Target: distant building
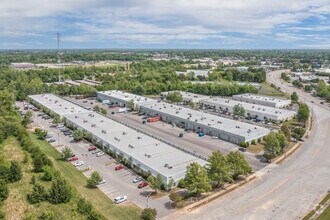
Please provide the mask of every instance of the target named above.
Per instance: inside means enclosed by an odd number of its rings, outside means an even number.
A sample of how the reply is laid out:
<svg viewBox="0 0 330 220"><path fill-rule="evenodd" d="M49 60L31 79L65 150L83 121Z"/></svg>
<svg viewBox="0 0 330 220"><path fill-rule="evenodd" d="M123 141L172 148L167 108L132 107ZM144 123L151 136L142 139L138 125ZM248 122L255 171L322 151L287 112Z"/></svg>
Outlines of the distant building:
<svg viewBox="0 0 330 220"><path fill-rule="evenodd" d="M15 68L16 69L30 69L35 68L35 64L31 63L11 63L11 67Z"/></svg>
<svg viewBox="0 0 330 220"><path fill-rule="evenodd" d="M243 67L236 67L236 69L242 72L247 72L249 68L250 67L241 66Z"/></svg>
<svg viewBox="0 0 330 220"><path fill-rule="evenodd" d="M177 91L178 92L182 95L184 104L188 104L190 102L198 103L203 100L211 98L208 96L197 94L191 93L183 91ZM170 92L162 92L161 94L162 98L166 99L166 97L171 93L176 91L168 91Z"/></svg>
<svg viewBox="0 0 330 220"><path fill-rule="evenodd" d="M178 75L182 74L187 75L187 74L192 72L193 74L194 72L194 77L202 76L207 77L209 73L209 70L194 70L190 69L185 72L180 71L176 71L177 76Z"/></svg>
<svg viewBox="0 0 330 220"><path fill-rule="evenodd" d="M287 106L291 104L291 100L283 98L281 98L265 96L254 94L247 93L247 94L234 95L233 98L233 100L249 103L261 105L268 106L276 108L282 108Z"/></svg>

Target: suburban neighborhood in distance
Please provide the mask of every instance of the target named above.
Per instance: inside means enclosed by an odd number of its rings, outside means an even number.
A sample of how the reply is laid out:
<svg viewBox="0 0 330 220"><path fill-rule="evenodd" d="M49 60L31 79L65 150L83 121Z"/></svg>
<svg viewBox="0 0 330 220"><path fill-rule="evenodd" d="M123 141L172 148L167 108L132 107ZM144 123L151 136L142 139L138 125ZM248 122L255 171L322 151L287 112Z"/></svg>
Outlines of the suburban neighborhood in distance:
<svg viewBox="0 0 330 220"><path fill-rule="evenodd" d="M170 4L166 1L82 1L79 5L72 1L59 2L51 0L47 3L37 0L24 5L17 1L5 1L0 8L0 91L0 219L31 220L83 219L92 220L157 220L200 220L283 219L330 220L330 135L330 52L329 11L330 3L326 1L307 1L246 2L241 0L226 2L179 0Z"/></svg>

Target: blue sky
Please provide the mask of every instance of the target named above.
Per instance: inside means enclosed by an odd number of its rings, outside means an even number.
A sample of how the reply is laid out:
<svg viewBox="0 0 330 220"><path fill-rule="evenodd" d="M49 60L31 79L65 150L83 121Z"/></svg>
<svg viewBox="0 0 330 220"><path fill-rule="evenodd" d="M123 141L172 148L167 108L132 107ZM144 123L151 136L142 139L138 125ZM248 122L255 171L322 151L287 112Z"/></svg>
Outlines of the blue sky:
<svg viewBox="0 0 330 220"><path fill-rule="evenodd" d="M195 48L218 49L280 49L284 48L293 49L330 49L330 0L46 0L1 0L0 9L0 49L49 49L56 48L56 33L61 32L63 48Z"/></svg>

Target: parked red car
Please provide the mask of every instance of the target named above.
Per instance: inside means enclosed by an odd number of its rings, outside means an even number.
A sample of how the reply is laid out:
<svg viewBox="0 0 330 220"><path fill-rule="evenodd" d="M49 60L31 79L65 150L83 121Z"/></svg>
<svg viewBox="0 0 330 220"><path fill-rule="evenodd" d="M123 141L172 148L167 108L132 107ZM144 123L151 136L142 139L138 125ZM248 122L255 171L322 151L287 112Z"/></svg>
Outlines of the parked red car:
<svg viewBox="0 0 330 220"><path fill-rule="evenodd" d="M69 160L67 161L71 161L70 162L78 160L78 157L71 157L67 159Z"/></svg>
<svg viewBox="0 0 330 220"><path fill-rule="evenodd" d="M88 148L88 151L93 151L97 149L95 146L92 146Z"/></svg>
<svg viewBox="0 0 330 220"><path fill-rule="evenodd" d="M125 167L122 165L117 165L115 168L116 171L123 169Z"/></svg>
<svg viewBox="0 0 330 220"><path fill-rule="evenodd" d="M144 181L142 182L138 185L138 188L142 188L145 187L149 185L148 182Z"/></svg>

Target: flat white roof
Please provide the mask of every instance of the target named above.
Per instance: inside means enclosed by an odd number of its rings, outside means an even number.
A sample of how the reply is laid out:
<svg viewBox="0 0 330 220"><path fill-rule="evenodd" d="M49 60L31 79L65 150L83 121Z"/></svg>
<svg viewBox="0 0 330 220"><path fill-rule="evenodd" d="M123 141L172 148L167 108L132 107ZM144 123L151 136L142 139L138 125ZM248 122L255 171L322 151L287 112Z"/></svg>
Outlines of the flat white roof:
<svg viewBox="0 0 330 220"><path fill-rule="evenodd" d="M202 165L206 164L206 161L187 153L186 153L147 135L142 134L137 131L112 120L99 114L92 112L94 113L86 113L65 115L65 118L76 124L106 142L128 155L159 173L165 176L169 177L186 171L186 167L193 162L197 162ZM165 163L172 168L170 169L165 167ZM106 133L102 132L106 130Z"/></svg>
<svg viewBox="0 0 330 220"><path fill-rule="evenodd" d="M295 112L293 111L288 110L284 109L280 109L266 106L254 104L227 99L221 98L210 98L212 99L203 100L202 102L203 104L212 105L219 105L231 107L233 108L235 105L239 105L243 106L245 110L252 112L260 113L265 114L276 116L291 116L295 115Z"/></svg>
<svg viewBox="0 0 330 220"><path fill-rule="evenodd" d="M140 105L146 102L146 103L151 102L157 102L157 100L148 98L141 96L133 94L118 90L111 90L109 91L105 91L97 92L97 94L100 94L111 97L121 100L125 101L129 102L127 101L133 100L135 104L140 104Z"/></svg>
<svg viewBox="0 0 330 220"><path fill-rule="evenodd" d="M272 103L290 103L291 101L289 99L274 97L258 95L256 94L247 93L245 94L233 95L233 97L240 97L253 100L259 100Z"/></svg>
<svg viewBox="0 0 330 220"><path fill-rule="evenodd" d="M184 100L192 100L199 101L207 99L211 98L209 97L211 96L207 96L193 93L182 91L178 91L176 90L174 91L163 92L160 94L168 96L166 95L170 94L168 93L179 92L181 94Z"/></svg>
<svg viewBox="0 0 330 220"><path fill-rule="evenodd" d="M86 113L90 112L92 112L88 110L70 102L56 96L52 94L41 94L37 95L32 95L28 96L28 97L46 107L57 114L61 116L63 116L66 114Z"/></svg>
<svg viewBox="0 0 330 220"><path fill-rule="evenodd" d="M162 103L156 103L143 106L145 108L146 108L163 113L189 121L200 124L204 126L234 134L238 136L245 137L246 141L252 140L266 135L270 132L270 130L262 127L253 125L235 120L228 119L223 117L201 112L187 108L171 104L160 102Z"/></svg>

